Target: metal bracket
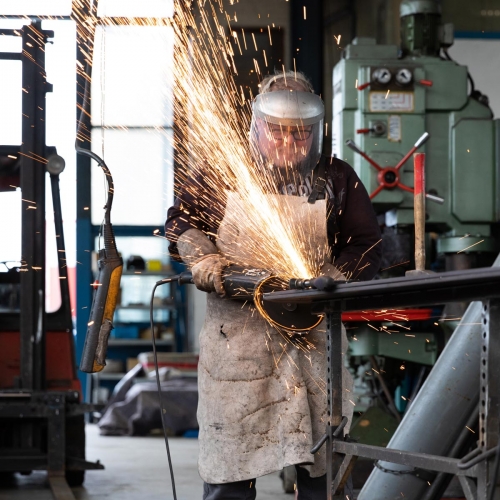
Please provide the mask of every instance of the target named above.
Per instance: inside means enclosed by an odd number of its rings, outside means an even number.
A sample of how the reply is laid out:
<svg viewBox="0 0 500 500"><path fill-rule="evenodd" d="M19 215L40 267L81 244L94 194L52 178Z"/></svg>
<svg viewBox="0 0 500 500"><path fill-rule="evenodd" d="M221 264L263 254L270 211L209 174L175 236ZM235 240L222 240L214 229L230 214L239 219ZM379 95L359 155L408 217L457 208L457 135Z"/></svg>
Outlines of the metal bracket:
<svg viewBox="0 0 500 500"><path fill-rule="evenodd" d="M471 478L463 476L458 476L458 479L465 495L466 500L477 500L477 488L475 482Z"/></svg>

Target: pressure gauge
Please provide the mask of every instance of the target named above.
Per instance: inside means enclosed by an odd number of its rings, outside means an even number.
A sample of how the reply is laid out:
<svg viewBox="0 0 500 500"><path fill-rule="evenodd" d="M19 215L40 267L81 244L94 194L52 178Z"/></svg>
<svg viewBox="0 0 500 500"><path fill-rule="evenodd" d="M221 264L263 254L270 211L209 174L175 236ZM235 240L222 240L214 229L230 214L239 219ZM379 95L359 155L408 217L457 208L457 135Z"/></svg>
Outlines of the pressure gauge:
<svg viewBox="0 0 500 500"><path fill-rule="evenodd" d="M398 84L402 85L406 85L412 82L412 73L410 70L406 68L401 68L403 69L398 70L395 77Z"/></svg>
<svg viewBox="0 0 500 500"><path fill-rule="evenodd" d="M373 80L378 83L385 85L389 83L392 77L391 72L386 68L377 68L373 73Z"/></svg>

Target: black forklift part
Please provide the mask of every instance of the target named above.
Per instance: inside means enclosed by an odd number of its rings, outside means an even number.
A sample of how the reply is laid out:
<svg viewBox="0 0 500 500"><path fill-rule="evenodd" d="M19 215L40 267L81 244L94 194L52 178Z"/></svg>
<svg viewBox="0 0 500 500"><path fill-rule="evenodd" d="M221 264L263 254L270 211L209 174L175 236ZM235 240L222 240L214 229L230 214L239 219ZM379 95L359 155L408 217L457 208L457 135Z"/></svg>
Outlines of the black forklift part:
<svg viewBox="0 0 500 500"><path fill-rule="evenodd" d="M46 351L46 334L49 329L68 335L68 342L73 346L73 329L67 279L60 279L62 304L57 313L45 314L45 242L45 183L47 169L51 175L60 277L67 278L65 262L58 177L64 166L62 158L56 156L55 149L45 145L45 96L52 86L46 81L45 64L45 47L53 32L42 29L41 20L35 20L18 30L0 30L4 36L21 36L23 51L18 53L0 53L0 59L20 60L22 64L22 144L18 146L6 146L1 149L15 148L18 164L7 165L18 178L23 197L21 261L18 274L20 293L19 313L12 312L1 315L1 332L19 332L20 354L20 370L15 389L0 390L0 472L28 472L32 470L47 470L50 484L55 498L74 499L68 484L81 485L86 469L102 469L103 465L85 461L85 433L83 414L98 409L92 405L80 404L80 393L76 389L51 391L47 390L46 361L52 359ZM76 379L76 365L72 359L73 379Z"/></svg>

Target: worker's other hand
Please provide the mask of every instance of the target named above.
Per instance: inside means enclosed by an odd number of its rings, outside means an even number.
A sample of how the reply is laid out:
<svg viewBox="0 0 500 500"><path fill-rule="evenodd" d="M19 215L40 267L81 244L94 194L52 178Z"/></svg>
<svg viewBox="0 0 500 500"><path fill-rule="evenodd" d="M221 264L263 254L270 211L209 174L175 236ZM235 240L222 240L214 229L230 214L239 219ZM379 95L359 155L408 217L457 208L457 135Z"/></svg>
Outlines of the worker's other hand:
<svg viewBox="0 0 500 500"><path fill-rule="evenodd" d="M321 267L320 271L320 275L322 275L330 277L337 281L346 281L346 279L345 275L332 264L330 263L326 263Z"/></svg>
<svg viewBox="0 0 500 500"><path fill-rule="evenodd" d="M210 292L214 291L221 296L225 296L222 280L222 272L224 267L228 265L228 262L219 254L211 254L203 256L194 262L191 269L194 284L199 289L206 292Z"/></svg>

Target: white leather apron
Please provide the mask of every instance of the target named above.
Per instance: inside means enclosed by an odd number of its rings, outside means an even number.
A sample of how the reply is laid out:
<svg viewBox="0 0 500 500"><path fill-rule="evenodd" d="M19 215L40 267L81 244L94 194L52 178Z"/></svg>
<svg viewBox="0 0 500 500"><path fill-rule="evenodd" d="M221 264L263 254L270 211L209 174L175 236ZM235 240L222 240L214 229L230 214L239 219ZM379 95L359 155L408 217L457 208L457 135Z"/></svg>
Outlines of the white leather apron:
<svg viewBox="0 0 500 500"><path fill-rule="evenodd" d="M323 322L306 336L310 348L301 349L269 325L250 303L221 298L215 293L207 294L207 314L200 338L198 423L200 427L199 440L199 472L204 482L218 484L256 478L294 464L309 464L312 478L326 473L324 446L315 456L310 453L311 446L324 434L326 425L325 360L325 327ZM247 239L252 233L241 216L238 194L229 193L225 215L219 229L217 245L219 251L234 263L262 267L262 258L256 246ZM295 217L295 223L319 229L308 237L315 248L327 242L326 225L326 201L321 199L312 205L307 203L307 197L278 196L287 207L288 216ZM344 381L351 381L345 388L343 398L343 415L352 418L353 404L349 402L353 381L344 367ZM347 348L347 338L343 333L343 353ZM311 216L317 219L311 225Z"/></svg>

